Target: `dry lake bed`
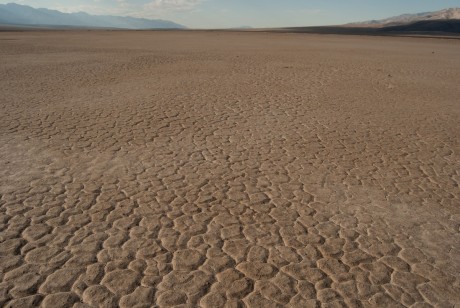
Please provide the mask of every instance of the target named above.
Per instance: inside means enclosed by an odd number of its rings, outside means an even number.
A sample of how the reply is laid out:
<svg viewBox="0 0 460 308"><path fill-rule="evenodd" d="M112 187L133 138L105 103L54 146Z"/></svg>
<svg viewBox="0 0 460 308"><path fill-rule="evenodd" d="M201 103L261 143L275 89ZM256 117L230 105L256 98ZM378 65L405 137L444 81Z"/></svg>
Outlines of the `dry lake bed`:
<svg viewBox="0 0 460 308"><path fill-rule="evenodd" d="M233 32L5 31L0 36L0 306L15 307L254 307L454 307L460 302L460 40L425 38L381 37Z"/></svg>

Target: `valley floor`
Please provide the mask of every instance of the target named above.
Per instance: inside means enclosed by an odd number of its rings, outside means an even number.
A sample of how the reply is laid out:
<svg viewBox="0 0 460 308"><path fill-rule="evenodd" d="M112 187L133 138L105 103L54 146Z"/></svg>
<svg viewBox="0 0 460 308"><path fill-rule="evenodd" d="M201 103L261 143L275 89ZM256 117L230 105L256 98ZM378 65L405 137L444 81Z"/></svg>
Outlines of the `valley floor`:
<svg viewBox="0 0 460 308"><path fill-rule="evenodd" d="M149 307L153 306L212 307L452 307L460 302L460 135L460 40L234 32L62 31L6 32L0 33L0 306L13 307Z"/></svg>

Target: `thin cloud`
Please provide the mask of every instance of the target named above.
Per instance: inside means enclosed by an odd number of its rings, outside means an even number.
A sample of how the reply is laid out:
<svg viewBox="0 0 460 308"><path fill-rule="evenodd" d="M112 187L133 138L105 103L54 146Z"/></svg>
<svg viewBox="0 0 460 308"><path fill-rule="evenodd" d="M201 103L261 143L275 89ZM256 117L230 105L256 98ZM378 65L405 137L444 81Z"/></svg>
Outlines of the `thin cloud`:
<svg viewBox="0 0 460 308"><path fill-rule="evenodd" d="M324 11L320 9L311 9L305 8L303 9L298 9L296 10L292 9L286 10L286 12L291 13L301 14L314 15L324 13Z"/></svg>
<svg viewBox="0 0 460 308"><path fill-rule="evenodd" d="M155 0L150 2L145 5L144 6L145 9L155 10L168 11L185 11L194 9L195 7L204 1L205 0Z"/></svg>

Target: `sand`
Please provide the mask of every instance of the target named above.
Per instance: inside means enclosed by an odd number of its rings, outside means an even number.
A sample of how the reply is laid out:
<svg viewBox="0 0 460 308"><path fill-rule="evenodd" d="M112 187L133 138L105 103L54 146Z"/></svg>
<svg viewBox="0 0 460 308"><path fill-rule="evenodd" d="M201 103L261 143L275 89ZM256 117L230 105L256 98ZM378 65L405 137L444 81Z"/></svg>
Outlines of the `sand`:
<svg viewBox="0 0 460 308"><path fill-rule="evenodd" d="M199 32L36 31L0 33L0 306L11 307L207 307L450 307L460 303L460 135L460 40L263 33Z"/></svg>

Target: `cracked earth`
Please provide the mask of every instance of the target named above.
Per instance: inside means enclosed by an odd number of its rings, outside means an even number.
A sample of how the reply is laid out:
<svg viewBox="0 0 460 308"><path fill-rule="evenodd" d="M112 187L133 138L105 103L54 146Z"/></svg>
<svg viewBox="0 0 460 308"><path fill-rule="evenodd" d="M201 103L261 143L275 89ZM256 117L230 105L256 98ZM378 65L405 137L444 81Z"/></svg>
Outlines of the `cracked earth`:
<svg viewBox="0 0 460 308"><path fill-rule="evenodd" d="M316 35L253 33L193 32L39 31L36 32L0 32L0 306L11 307L290 307L451 307L460 304L460 161L459 157L460 105L460 40L324 36Z"/></svg>

